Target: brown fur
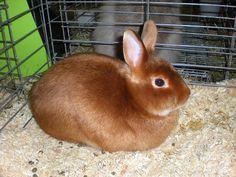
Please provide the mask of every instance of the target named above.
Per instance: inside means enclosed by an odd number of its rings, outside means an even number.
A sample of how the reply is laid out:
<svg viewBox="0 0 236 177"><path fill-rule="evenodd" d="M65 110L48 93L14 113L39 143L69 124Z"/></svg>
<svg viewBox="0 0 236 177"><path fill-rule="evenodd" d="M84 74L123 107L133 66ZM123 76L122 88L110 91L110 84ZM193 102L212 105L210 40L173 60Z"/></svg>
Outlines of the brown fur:
<svg viewBox="0 0 236 177"><path fill-rule="evenodd" d="M178 108L186 102L190 93L189 89L181 78L171 65L166 61L158 59L148 52L152 46L153 40L144 44L138 36L131 30L127 30L124 35L124 54L127 64L119 60L104 55L92 54L79 54L71 56L53 66L33 87L30 96L30 101L32 112L39 126L47 133L56 138L69 141L85 143L92 146L101 148L108 151L119 151L124 150L128 151L139 150L144 150L156 147L164 141L174 127L178 117ZM160 76L168 81L168 88L154 88L151 79ZM145 30L142 36L146 38L156 38L155 31L157 35L156 28L148 27L152 30ZM137 57L137 63L134 67L133 57ZM147 21L146 25L151 26L152 21ZM164 110L168 110L167 115L162 115ZM130 50L131 46L136 49Z"/></svg>

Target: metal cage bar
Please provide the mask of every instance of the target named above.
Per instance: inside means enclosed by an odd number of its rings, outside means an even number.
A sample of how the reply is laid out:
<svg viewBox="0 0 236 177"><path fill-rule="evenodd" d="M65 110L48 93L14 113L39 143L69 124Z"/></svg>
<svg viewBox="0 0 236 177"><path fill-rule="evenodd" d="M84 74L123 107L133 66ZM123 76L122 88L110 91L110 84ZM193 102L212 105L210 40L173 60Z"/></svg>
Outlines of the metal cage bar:
<svg viewBox="0 0 236 177"><path fill-rule="evenodd" d="M36 2L35 0L29 0L31 8L20 13L10 18L8 14L8 10L9 6L7 0L2 0L0 6L0 31L2 40L0 42L2 46L0 50L0 59L1 63L0 70L0 91L1 95L0 104L0 112L11 107L12 103L23 99L25 102L20 105L19 109L14 109L11 117L7 118L6 122L2 122L0 116L0 132L14 119L19 111L24 108L27 103L27 98L28 92L27 87L32 81L42 70L46 66L50 66L51 64L50 55L47 59L42 65L38 65L37 69L32 75L27 77L28 78L23 77L21 70L21 66L28 61L36 54L45 47L49 52L49 47L47 39L41 46L37 47L29 53L23 58L19 59L16 47L23 41L28 38L34 33L44 29L43 36L45 37L46 33L45 29L46 25L44 20L42 20L40 25L16 39L15 40L14 35L12 29L12 24L21 18L30 13L31 13L36 21L36 11L38 10L42 12L44 4L42 0ZM6 61L6 65L2 63Z"/></svg>

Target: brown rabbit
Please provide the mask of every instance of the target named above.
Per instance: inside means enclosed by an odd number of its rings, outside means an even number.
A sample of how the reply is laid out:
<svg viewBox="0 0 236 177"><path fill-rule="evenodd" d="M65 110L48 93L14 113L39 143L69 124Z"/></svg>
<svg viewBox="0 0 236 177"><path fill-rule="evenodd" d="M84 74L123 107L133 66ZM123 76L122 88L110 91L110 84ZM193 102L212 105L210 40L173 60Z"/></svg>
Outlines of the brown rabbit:
<svg viewBox="0 0 236 177"><path fill-rule="evenodd" d="M144 26L142 40L131 30L125 31L123 39L123 46L124 56L126 63L120 60L103 55L93 54L79 54L71 56L53 66L34 86L31 91L30 100L31 107L34 117L41 128L47 133L59 139L75 142L80 142L109 151L125 151L144 150L156 147L162 143L167 137L176 124L178 116L178 109L185 104L190 94L190 90L176 71L167 61L155 58L153 55L157 34L157 30L154 21L147 21Z"/></svg>

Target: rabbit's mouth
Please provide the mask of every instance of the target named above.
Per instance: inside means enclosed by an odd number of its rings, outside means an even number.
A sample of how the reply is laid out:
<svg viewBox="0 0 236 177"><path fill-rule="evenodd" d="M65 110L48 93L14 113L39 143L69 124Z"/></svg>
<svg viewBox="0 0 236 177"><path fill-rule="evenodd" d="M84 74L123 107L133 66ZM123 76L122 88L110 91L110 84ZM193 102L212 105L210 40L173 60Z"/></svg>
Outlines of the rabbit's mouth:
<svg viewBox="0 0 236 177"><path fill-rule="evenodd" d="M160 111L154 112L154 116L155 115L162 117L168 116L171 112L179 110L181 108L187 104L185 103L183 104L176 106L178 107L166 109L162 111Z"/></svg>
<svg viewBox="0 0 236 177"><path fill-rule="evenodd" d="M152 111L152 114L156 116L164 117L169 115L169 114L175 110L172 109L166 109L162 111Z"/></svg>

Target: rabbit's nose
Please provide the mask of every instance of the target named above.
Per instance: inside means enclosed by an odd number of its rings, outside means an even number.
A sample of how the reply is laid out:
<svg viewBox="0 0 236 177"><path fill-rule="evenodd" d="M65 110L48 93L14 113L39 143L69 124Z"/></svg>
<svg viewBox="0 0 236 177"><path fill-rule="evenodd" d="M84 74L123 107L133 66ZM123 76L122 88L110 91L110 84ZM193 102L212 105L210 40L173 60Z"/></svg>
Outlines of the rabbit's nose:
<svg viewBox="0 0 236 177"><path fill-rule="evenodd" d="M184 105L187 101L191 93L190 88L186 85L184 85L180 91L182 93L179 93L178 100L178 104L180 105Z"/></svg>
<svg viewBox="0 0 236 177"><path fill-rule="evenodd" d="M185 103L188 99L191 94L191 92L190 88L186 85L185 92L184 96L183 94L184 100L183 102Z"/></svg>

